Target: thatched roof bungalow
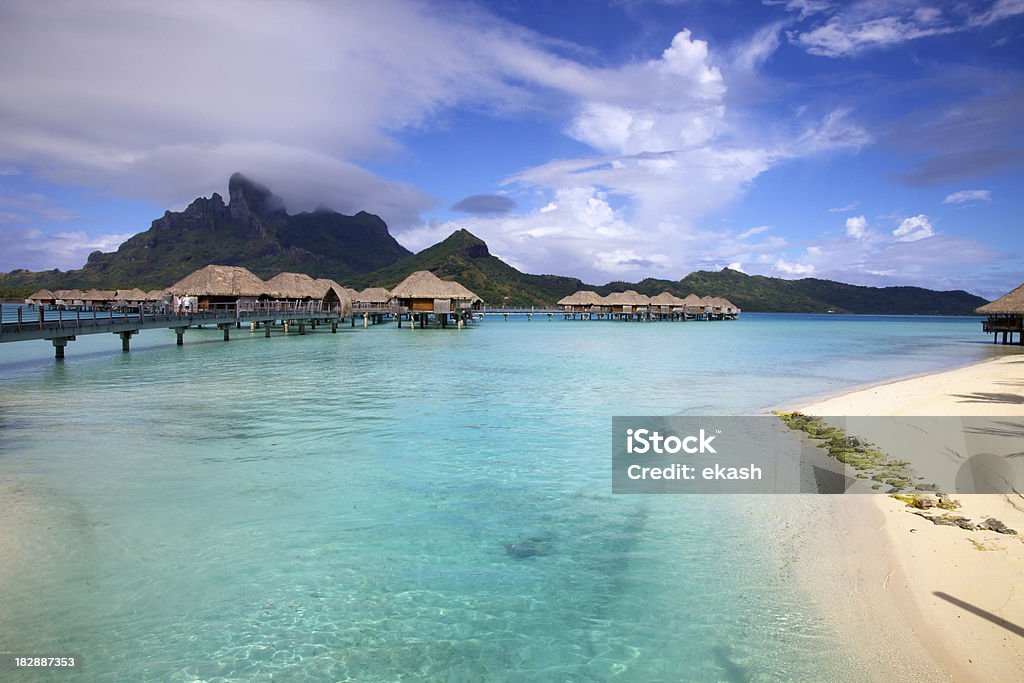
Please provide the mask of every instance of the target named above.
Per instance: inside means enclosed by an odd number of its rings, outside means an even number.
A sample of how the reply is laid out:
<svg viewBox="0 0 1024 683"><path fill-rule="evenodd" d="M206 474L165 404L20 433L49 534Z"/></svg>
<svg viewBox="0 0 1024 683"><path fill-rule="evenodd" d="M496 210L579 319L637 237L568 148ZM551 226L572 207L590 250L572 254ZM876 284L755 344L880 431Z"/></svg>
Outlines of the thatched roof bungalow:
<svg viewBox="0 0 1024 683"><path fill-rule="evenodd" d="M685 308L695 311L703 308L702 298L695 294L691 293L683 299L683 304Z"/></svg>
<svg viewBox="0 0 1024 683"><path fill-rule="evenodd" d="M602 307L605 303L605 299L595 292L588 290L580 290L559 300L557 303L563 311L576 313L583 312L589 312L595 307Z"/></svg>
<svg viewBox="0 0 1024 683"><path fill-rule="evenodd" d="M386 288L380 287L369 287L357 292L352 295L353 307L356 310L380 310L386 308L391 297L391 293Z"/></svg>
<svg viewBox="0 0 1024 683"><path fill-rule="evenodd" d="M333 280L325 278L314 279L318 299L322 302L322 310L331 311L337 311L342 318L353 316L353 303L349 290Z"/></svg>
<svg viewBox="0 0 1024 683"><path fill-rule="evenodd" d="M413 273L391 290L391 300L412 313L425 313L444 314L462 310L469 310L483 301L478 296L457 282L442 280L429 271L418 271Z"/></svg>
<svg viewBox="0 0 1024 683"><path fill-rule="evenodd" d="M671 312L676 309L682 308L684 304L684 300L668 292L663 292L650 299L651 305L658 308L661 312L666 313Z"/></svg>
<svg viewBox="0 0 1024 683"><path fill-rule="evenodd" d="M106 305L114 302L116 293L112 290L99 290L93 289L85 292L79 297L83 304L93 306Z"/></svg>
<svg viewBox="0 0 1024 683"><path fill-rule="evenodd" d="M999 334L1003 334L1003 344L1013 343L1013 336L1016 332L1018 338L1017 343L1024 346L1024 283L1010 292L996 300L977 308L975 312L979 314L987 315L988 319L983 322L983 332L994 334L993 343L997 341Z"/></svg>
<svg viewBox="0 0 1024 683"><path fill-rule="evenodd" d="M57 298L53 292L44 288L32 294L25 299L26 303L37 305L47 305L54 304Z"/></svg>
<svg viewBox="0 0 1024 683"><path fill-rule="evenodd" d="M62 290L53 291L56 302L68 306L81 305L83 292L78 289Z"/></svg>
<svg viewBox="0 0 1024 683"><path fill-rule="evenodd" d="M640 311L645 311L650 304L650 298L633 290L628 290L624 292L614 292L604 297L604 305L610 306L612 314L629 314Z"/></svg>
<svg viewBox="0 0 1024 683"><path fill-rule="evenodd" d="M975 312L979 314L988 315L1024 315L1024 283L1010 292L996 300L977 308Z"/></svg>
<svg viewBox="0 0 1024 683"><path fill-rule="evenodd" d="M117 302L132 303L139 303L150 300L147 293L137 288L126 290L115 290L113 300Z"/></svg>
<svg viewBox="0 0 1024 683"><path fill-rule="evenodd" d="M281 272L265 282L266 286L266 294L271 298L279 300L307 300L314 299L321 288L315 285L315 279L306 274L287 272Z"/></svg>
<svg viewBox="0 0 1024 683"><path fill-rule="evenodd" d="M199 309L246 303L254 303L260 297L270 293L266 283L248 270L242 267L232 266L209 265L192 273L168 288L169 292L177 297L196 297Z"/></svg>
<svg viewBox="0 0 1024 683"><path fill-rule="evenodd" d="M722 312L726 315L731 316L735 316L739 315L741 309L740 309L728 299L723 297L720 300L722 304Z"/></svg>

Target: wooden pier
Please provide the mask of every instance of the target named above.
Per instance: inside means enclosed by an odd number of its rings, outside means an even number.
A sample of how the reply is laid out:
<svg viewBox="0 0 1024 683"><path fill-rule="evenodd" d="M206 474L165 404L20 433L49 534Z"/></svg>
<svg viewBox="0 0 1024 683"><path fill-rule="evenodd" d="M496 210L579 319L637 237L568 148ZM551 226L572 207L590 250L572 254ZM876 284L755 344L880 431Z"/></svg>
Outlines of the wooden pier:
<svg viewBox="0 0 1024 683"><path fill-rule="evenodd" d="M178 346L183 345L185 330L210 326L222 330L224 341L230 341L230 329L241 329L243 324L248 324L252 332L262 326L265 337L271 337L271 327L280 326L288 333L290 326L297 327L298 334L305 335L307 327L314 329L319 325L330 325L332 333L336 333L338 325L343 319L338 311L318 310L310 307L298 308L263 307L248 308L226 307L200 311L175 313L168 307L149 308L142 306L120 310L93 308L87 310L39 307L34 309L0 304L0 343L33 340L50 340L55 348L55 359L63 359L66 346L80 335L109 333L119 336L123 351L128 353L132 336L146 329L170 329L176 333ZM16 308L12 316L9 311Z"/></svg>

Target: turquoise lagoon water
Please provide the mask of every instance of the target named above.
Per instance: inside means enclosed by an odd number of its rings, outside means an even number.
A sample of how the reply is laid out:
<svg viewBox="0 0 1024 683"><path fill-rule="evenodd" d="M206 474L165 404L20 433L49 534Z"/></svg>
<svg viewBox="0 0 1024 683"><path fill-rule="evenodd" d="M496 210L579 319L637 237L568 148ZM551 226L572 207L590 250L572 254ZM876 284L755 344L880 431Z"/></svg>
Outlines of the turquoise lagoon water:
<svg viewBox="0 0 1024 683"><path fill-rule="evenodd" d="M976 361L1008 351L985 343L976 319L747 315L737 322L651 324L488 319L468 330L414 330L383 326L264 338L241 329L225 344L216 330L190 331L180 349L169 331L144 332L123 355L115 335L83 336L68 346L66 362L58 365L45 341L0 345L0 652L81 655L84 665L77 677L54 673L52 680L359 680L762 681L863 679L862 665L803 598L788 565L786 525L763 501L737 496L613 496L610 492L610 416L618 414L750 414L796 399L880 379Z"/></svg>

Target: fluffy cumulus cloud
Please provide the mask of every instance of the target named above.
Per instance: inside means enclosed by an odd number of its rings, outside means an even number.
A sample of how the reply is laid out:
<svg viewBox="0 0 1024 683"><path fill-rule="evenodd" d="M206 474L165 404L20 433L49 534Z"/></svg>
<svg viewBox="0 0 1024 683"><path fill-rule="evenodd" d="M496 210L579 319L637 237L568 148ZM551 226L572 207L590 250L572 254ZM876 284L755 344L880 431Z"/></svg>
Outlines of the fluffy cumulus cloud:
<svg viewBox="0 0 1024 683"><path fill-rule="evenodd" d="M846 235L855 239L861 240L866 239L869 235L867 227L867 219L862 215L847 218L845 225Z"/></svg>
<svg viewBox="0 0 1024 683"><path fill-rule="evenodd" d="M914 242L932 237L935 233L928 217L924 214L920 214L915 216L904 219L892 232L893 237L900 242Z"/></svg>
<svg viewBox="0 0 1024 683"><path fill-rule="evenodd" d="M964 205L980 202L991 202L991 191L987 190L962 190L947 195L943 201L944 204Z"/></svg>

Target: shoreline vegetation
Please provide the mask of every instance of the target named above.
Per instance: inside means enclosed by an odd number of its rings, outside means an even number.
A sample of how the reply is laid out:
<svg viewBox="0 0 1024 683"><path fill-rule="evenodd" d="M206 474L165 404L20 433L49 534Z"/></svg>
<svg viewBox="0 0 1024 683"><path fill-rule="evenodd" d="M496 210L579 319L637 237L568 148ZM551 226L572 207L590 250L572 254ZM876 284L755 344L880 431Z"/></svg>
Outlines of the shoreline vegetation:
<svg viewBox="0 0 1024 683"><path fill-rule="evenodd" d="M865 663L873 680L1015 680L1024 668L1024 536L1009 531L1024 530L1024 495L974 494L956 496L934 495L915 486L886 495L800 496L796 504L801 521L795 539L797 576L809 595ZM815 416L1024 416L1024 354L1011 354L965 367L861 388L799 407L800 418L780 415L790 425L816 435L843 457L861 461L865 473L886 473L892 462L902 462L899 443L867 443L816 420Z"/></svg>

